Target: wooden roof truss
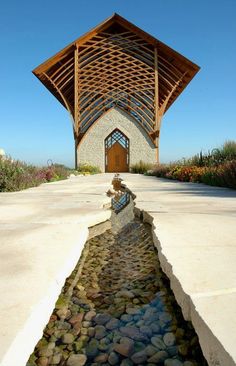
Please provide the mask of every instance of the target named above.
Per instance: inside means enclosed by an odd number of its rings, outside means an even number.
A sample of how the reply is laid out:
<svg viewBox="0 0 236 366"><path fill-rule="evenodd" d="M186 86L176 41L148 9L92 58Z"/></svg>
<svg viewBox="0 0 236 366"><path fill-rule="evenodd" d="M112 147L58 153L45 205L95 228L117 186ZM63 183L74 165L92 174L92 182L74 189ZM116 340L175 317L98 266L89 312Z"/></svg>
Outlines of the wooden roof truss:
<svg viewBox="0 0 236 366"><path fill-rule="evenodd" d="M126 112L138 122L155 143L159 133L162 116L200 68L162 43L116 14L105 22L77 40L34 70L34 73L70 113L73 119L74 135L78 142L89 128L109 109L117 106Z"/></svg>

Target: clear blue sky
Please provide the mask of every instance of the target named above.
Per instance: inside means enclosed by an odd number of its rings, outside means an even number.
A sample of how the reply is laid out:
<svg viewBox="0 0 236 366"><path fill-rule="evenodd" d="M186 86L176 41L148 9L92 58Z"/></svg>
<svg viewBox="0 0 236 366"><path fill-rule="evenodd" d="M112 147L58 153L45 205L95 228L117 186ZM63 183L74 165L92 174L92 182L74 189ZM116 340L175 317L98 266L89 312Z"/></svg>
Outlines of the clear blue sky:
<svg viewBox="0 0 236 366"><path fill-rule="evenodd" d="M160 157L163 162L189 156L202 150L207 150L221 144L227 139L236 139L236 0L82 0L42 0L38 2L26 0L20 1L9 1L1 2L0 21L0 42L1 46L0 69L1 76L0 91L0 146L13 157L37 164L46 164L48 158L72 166L74 157L74 145L71 122L68 113L41 83L31 73L32 69L113 13L118 13L198 64L201 70L165 115L162 126L160 146Z"/></svg>

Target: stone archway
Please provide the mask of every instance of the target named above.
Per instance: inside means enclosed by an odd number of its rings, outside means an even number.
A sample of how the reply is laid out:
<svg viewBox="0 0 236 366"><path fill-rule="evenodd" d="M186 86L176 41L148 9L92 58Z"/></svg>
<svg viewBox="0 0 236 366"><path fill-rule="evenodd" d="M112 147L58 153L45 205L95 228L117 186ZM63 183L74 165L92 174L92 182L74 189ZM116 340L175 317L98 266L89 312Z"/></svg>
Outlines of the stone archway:
<svg viewBox="0 0 236 366"><path fill-rule="evenodd" d="M112 133L107 136L105 140L105 172L129 172L129 139L118 129L114 129Z"/></svg>

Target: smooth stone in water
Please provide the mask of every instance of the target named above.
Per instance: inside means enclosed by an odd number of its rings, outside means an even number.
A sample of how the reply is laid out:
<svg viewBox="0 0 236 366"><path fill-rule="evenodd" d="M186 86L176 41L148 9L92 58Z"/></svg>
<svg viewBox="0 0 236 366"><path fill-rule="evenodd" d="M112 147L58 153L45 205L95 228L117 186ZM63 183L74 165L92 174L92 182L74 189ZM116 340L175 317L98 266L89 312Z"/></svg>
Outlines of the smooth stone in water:
<svg viewBox="0 0 236 366"><path fill-rule="evenodd" d="M180 360L176 359L166 359L164 365L167 366L183 366L183 364Z"/></svg>
<svg viewBox="0 0 236 366"><path fill-rule="evenodd" d="M87 361L87 357L85 355L81 354L74 354L70 355L67 361L66 365L69 366L81 366L85 365L86 361Z"/></svg>
<svg viewBox="0 0 236 366"><path fill-rule="evenodd" d="M122 343L118 344L118 343L113 346L114 351L115 351L123 356L128 357L133 353L134 349L134 345L131 343Z"/></svg>
<svg viewBox="0 0 236 366"><path fill-rule="evenodd" d="M146 336L141 333L137 327L133 326L125 326L127 327L122 327L120 328L120 332L126 336L127 336L135 340L140 341L144 341L148 340Z"/></svg>
<svg viewBox="0 0 236 366"><path fill-rule="evenodd" d="M185 343L181 344L178 346L178 351L182 356L186 356L188 353L188 345Z"/></svg>
<svg viewBox="0 0 236 366"><path fill-rule="evenodd" d="M90 321L96 316L96 312L92 310L87 313L86 314L84 318L86 321Z"/></svg>
<svg viewBox="0 0 236 366"><path fill-rule="evenodd" d="M97 323L96 324L100 325L104 325L105 324L111 319L111 315L107 314L99 313L101 314L97 314L94 318L93 320Z"/></svg>
<svg viewBox="0 0 236 366"><path fill-rule="evenodd" d="M119 291L116 295L116 297L122 297L126 298L133 299L135 296L132 291L126 290L123 290Z"/></svg>
<svg viewBox="0 0 236 366"><path fill-rule="evenodd" d="M159 317L160 321L165 322L163 323L167 323L171 322L172 318L173 318L171 314L170 316L170 314L165 312L161 312L160 314L159 312Z"/></svg>
<svg viewBox="0 0 236 366"><path fill-rule="evenodd" d="M167 347L168 346L173 346L175 344L176 340L175 335L172 333L167 333L163 336L163 340Z"/></svg>
<svg viewBox="0 0 236 366"><path fill-rule="evenodd" d="M134 353L131 357L131 361L132 360L134 364L141 364L145 362L146 362L147 358L147 355L145 351L146 350L142 350L142 351Z"/></svg>
<svg viewBox="0 0 236 366"><path fill-rule="evenodd" d="M145 313L143 317L144 320L150 320L153 316L153 315L157 316L157 320L158 318L157 310L155 308L149 307L145 312Z"/></svg>
<svg viewBox="0 0 236 366"><path fill-rule="evenodd" d="M86 347L86 355L89 357L93 357L97 356L98 352L98 349L99 343L97 339L92 339Z"/></svg>
<svg viewBox="0 0 236 366"><path fill-rule="evenodd" d="M121 316L121 320L124 322L128 322L127 323L132 321L133 319L132 315L128 314L124 314Z"/></svg>
<svg viewBox="0 0 236 366"><path fill-rule="evenodd" d="M93 324L89 321L83 321L82 324L83 327L88 328Z"/></svg>
<svg viewBox="0 0 236 366"><path fill-rule="evenodd" d="M153 333L160 334L161 330L160 326L156 323L152 323L150 326L151 329Z"/></svg>
<svg viewBox="0 0 236 366"><path fill-rule="evenodd" d="M129 359L124 359L121 363L121 365L119 366L133 366L133 362Z"/></svg>
<svg viewBox="0 0 236 366"><path fill-rule="evenodd" d="M127 308L126 311L127 314L132 315L137 315L141 314L141 311L139 309L135 308Z"/></svg>
<svg viewBox="0 0 236 366"><path fill-rule="evenodd" d="M107 333L106 330L106 328L102 325L96 325L94 329L95 329L95 338L99 340L105 337Z"/></svg>
<svg viewBox="0 0 236 366"><path fill-rule="evenodd" d="M57 354L53 356L52 359L51 363L54 365L58 365L60 363L61 359L61 354Z"/></svg>
<svg viewBox="0 0 236 366"><path fill-rule="evenodd" d="M147 356L151 357L152 356L159 351L158 350L158 349L152 345L150 343L145 349L145 351L147 355Z"/></svg>
<svg viewBox="0 0 236 366"><path fill-rule="evenodd" d="M72 316L68 321L69 323L73 325L73 324L78 322L82 323L83 317L84 317L84 313L79 313L77 314Z"/></svg>
<svg viewBox="0 0 236 366"><path fill-rule="evenodd" d="M115 352L112 352L109 354L108 361L110 365L115 365L119 364L119 357Z"/></svg>
<svg viewBox="0 0 236 366"><path fill-rule="evenodd" d="M162 350L166 349L166 346L160 337L156 336L155 336L151 338L151 343L160 350Z"/></svg>
<svg viewBox="0 0 236 366"><path fill-rule="evenodd" d="M164 351L158 351L157 353L152 356L148 359L148 362L153 363L160 363L165 361L168 357L168 353Z"/></svg>
<svg viewBox="0 0 236 366"><path fill-rule="evenodd" d="M48 366L49 364L49 359L46 357L40 357L37 361L37 365L40 366Z"/></svg>
<svg viewBox="0 0 236 366"><path fill-rule="evenodd" d="M96 362L94 363L100 363L98 364L102 363L105 363L108 359L108 354L104 353L101 354L95 357L94 361Z"/></svg>
<svg viewBox="0 0 236 366"><path fill-rule="evenodd" d="M109 322L105 323L107 324L105 325L108 330L113 330L119 327L120 325L120 321L118 319L114 318L115 319L111 319Z"/></svg>
<svg viewBox="0 0 236 366"><path fill-rule="evenodd" d="M176 356L178 353L178 347L176 346L170 346L172 347L167 347L167 348L166 350L171 357Z"/></svg>
<svg viewBox="0 0 236 366"><path fill-rule="evenodd" d="M152 335L152 331L150 327L146 326L141 326L140 328L140 332L148 336L149 337L153 336Z"/></svg>
<svg viewBox="0 0 236 366"><path fill-rule="evenodd" d="M87 333L87 334L89 337L93 337L95 333L95 329L93 327L89 327Z"/></svg>

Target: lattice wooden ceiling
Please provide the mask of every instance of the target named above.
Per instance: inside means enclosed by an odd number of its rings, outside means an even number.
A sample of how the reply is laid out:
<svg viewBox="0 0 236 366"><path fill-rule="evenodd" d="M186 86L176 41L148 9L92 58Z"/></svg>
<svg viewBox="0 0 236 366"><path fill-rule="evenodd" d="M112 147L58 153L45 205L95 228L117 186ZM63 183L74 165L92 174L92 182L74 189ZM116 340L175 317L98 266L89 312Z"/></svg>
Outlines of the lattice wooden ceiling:
<svg viewBox="0 0 236 366"><path fill-rule="evenodd" d="M79 140L94 122L110 108L117 106L131 115L144 129L152 139L154 143L159 134L161 117L183 90L200 68L181 55L115 13L113 16L68 46L60 52L35 69L34 73L41 81L69 111L73 118L75 137Z"/></svg>

